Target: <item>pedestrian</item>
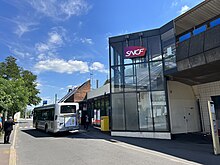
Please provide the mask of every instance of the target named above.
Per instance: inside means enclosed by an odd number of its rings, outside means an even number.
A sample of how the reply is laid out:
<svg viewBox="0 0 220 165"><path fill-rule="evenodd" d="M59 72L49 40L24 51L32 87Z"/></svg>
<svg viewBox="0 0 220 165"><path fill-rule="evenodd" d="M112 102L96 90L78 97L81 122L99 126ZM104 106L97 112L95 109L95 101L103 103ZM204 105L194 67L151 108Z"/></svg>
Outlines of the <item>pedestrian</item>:
<svg viewBox="0 0 220 165"><path fill-rule="evenodd" d="M13 125L15 125L11 116L10 116L6 122L4 124L4 133L5 131L4 138L4 144L11 144L9 143L10 135L13 129Z"/></svg>
<svg viewBox="0 0 220 165"><path fill-rule="evenodd" d="M2 129L2 114L0 112L0 133Z"/></svg>
<svg viewBox="0 0 220 165"><path fill-rule="evenodd" d="M88 115L85 115L84 125L84 129L88 130L89 123L89 119Z"/></svg>

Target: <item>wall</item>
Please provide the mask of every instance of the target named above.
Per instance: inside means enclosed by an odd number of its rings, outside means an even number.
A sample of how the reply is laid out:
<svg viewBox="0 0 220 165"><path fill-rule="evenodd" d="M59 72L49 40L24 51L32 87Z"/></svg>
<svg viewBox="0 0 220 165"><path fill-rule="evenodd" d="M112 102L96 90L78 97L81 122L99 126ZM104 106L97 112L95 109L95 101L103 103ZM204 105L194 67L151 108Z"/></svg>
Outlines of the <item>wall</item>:
<svg viewBox="0 0 220 165"><path fill-rule="evenodd" d="M76 93L74 95L74 102L79 102L85 99L87 92L89 92L91 88L90 81L87 81L87 82L77 89Z"/></svg>
<svg viewBox="0 0 220 165"><path fill-rule="evenodd" d="M211 100L211 96L215 96L220 95L220 81L216 81L216 82L202 84L200 85L193 86L195 92L200 101L200 108L202 120L203 130L205 132L210 132L210 124L208 110L208 104L207 102Z"/></svg>
<svg viewBox="0 0 220 165"><path fill-rule="evenodd" d="M198 109L197 105L196 98L193 92L193 88L190 86L179 82L173 81L168 81L168 93L169 103L170 115L171 129L171 133L175 134L178 133L196 132L200 131L200 122Z"/></svg>

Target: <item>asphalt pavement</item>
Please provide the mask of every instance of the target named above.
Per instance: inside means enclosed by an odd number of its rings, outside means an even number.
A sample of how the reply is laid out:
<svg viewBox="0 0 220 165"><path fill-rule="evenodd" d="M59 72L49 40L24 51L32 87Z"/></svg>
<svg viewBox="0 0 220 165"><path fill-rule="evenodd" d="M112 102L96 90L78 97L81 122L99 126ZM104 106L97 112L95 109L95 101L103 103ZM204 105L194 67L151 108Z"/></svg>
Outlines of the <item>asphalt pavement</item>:
<svg viewBox="0 0 220 165"><path fill-rule="evenodd" d="M15 147L16 153L17 165L56 165L60 164L71 165L101 165L106 164L123 165L138 164L143 165L147 164L158 165L167 164L171 165L178 164L198 164L217 165L220 161L220 156L213 155L212 144L206 138L202 139L196 139L199 137L187 135L176 137L172 140L166 140L120 137L113 137L108 133L104 133L99 130L90 127L89 131L81 130L77 132L56 135L52 134L47 134L42 131L38 131L32 127L32 121L28 120L24 120L19 123Z"/></svg>

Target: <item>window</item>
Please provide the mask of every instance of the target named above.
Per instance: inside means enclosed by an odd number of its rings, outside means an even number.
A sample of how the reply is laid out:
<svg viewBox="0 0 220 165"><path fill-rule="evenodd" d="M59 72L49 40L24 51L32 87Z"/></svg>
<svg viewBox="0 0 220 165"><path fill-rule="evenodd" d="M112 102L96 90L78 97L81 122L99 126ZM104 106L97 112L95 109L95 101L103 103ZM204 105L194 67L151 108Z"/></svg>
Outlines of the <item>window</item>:
<svg viewBox="0 0 220 165"><path fill-rule="evenodd" d="M138 119L137 102L137 94L135 93L125 93L125 106L126 114L125 112L126 120L126 130L131 130L136 131L134 130L139 130L138 125Z"/></svg>
<svg viewBox="0 0 220 165"><path fill-rule="evenodd" d="M153 112L154 122L154 126L156 131L167 131L168 129L168 119L166 103L165 98L165 92L163 91L154 91L156 92L152 92L152 98Z"/></svg>
<svg viewBox="0 0 220 165"><path fill-rule="evenodd" d="M125 91L132 91L136 90L136 76L135 65L127 65L125 66L124 67L124 79L125 87Z"/></svg>
<svg viewBox="0 0 220 165"><path fill-rule="evenodd" d="M150 72L151 86L151 90L163 90L164 88L164 81L163 70L162 61L158 61L156 62L151 62L150 65Z"/></svg>
<svg viewBox="0 0 220 165"><path fill-rule="evenodd" d="M137 81L137 90L139 91L146 90L144 91L150 90L149 74L149 70L148 63L143 63L141 64L136 64Z"/></svg>
<svg viewBox="0 0 220 165"><path fill-rule="evenodd" d="M150 96L150 92L138 92L137 94L138 104L139 120L140 130L151 131L153 130L153 124L151 102Z"/></svg>
<svg viewBox="0 0 220 165"><path fill-rule="evenodd" d="M124 108L124 101L123 94L114 94L110 95L112 96L112 130L125 130L125 125Z"/></svg>
<svg viewBox="0 0 220 165"><path fill-rule="evenodd" d="M122 68L121 70L122 66L118 67L112 67L111 70L111 85L112 93L117 92L121 92L123 89L123 72Z"/></svg>
<svg viewBox="0 0 220 165"><path fill-rule="evenodd" d="M122 58L123 52L122 43L120 42L116 43L112 43L111 48L110 46L111 58L111 66L120 65L122 64Z"/></svg>
<svg viewBox="0 0 220 165"><path fill-rule="evenodd" d="M160 60L162 59L161 50L160 36L152 36L154 37L149 37L148 40L148 49L147 49L149 56L149 60L151 61Z"/></svg>
<svg viewBox="0 0 220 165"><path fill-rule="evenodd" d="M74 105L65 105L61 106L61 113L76 113L76 106Z"/></svg>

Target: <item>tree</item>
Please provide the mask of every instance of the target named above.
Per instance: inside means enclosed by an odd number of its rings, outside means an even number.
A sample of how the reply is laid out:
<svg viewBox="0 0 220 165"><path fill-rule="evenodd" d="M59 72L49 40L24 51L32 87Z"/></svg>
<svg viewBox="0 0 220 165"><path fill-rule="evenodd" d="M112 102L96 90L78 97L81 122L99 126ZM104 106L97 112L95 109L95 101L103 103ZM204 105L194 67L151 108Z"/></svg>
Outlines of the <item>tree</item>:
<svg viewBox="0 0 220 165"><path fill-rule="evenodd" d="M0 65L0 73L1 77L2 77L8 80L15 79L21 78L20 77L20 72L21 68L17 66L19 65L16 64L16 59L14 57L10 56L6 58L4 63L3 61Z"/></svg>
<svg viewBox="0 0 220 165"><path fill-rule="evenodd" d="M37 95L39 94L39 90L35 87L37 87L37 83L36 82L37 76L35 75L33 75L33 73L27 70L23 70L21 73L22 78L24 81L25 88L26 86L28 89L28 105L37 105L41 100Z"/></svg>
<svg viewBox="0 0 220 165"><path fill-rule="evenodd" d="M37 105L41 100L39 96L38 98L39 90L35 87L37 87L36 82L37 76L27 70L25 70L21 67L20 67L16 64L16 60L14 57L10 56L6 58L5 62L1 62L0 65L0 108L5 111L8 111L9 115L13 115L17 112L19 111L23 112L27 105Z"/></svg>

